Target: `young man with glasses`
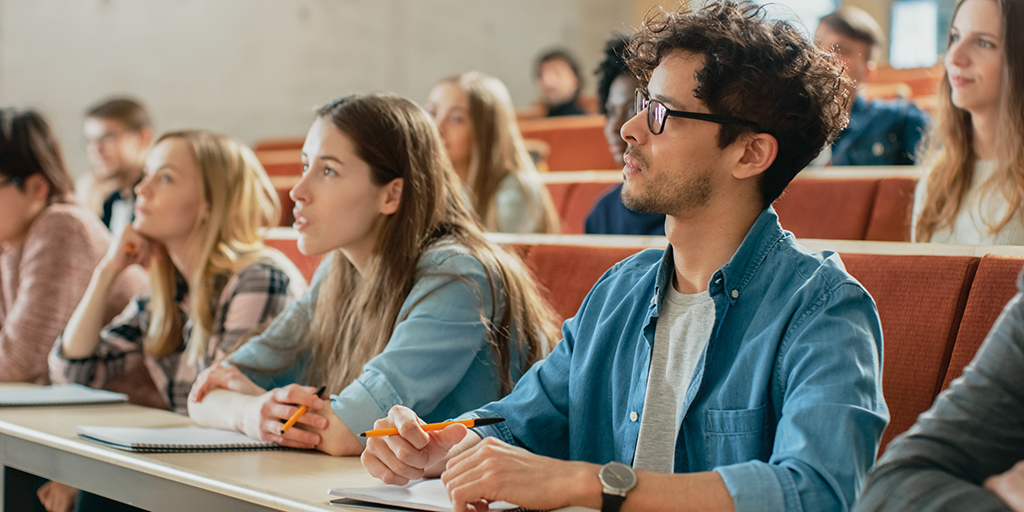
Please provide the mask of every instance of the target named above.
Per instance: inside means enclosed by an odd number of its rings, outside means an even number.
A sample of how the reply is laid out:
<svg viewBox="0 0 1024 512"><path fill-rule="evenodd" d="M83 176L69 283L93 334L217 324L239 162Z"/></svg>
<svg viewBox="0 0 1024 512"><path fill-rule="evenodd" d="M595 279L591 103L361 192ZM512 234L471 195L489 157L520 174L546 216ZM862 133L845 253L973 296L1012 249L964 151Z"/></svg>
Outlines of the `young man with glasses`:
<svg viewBox="0 0 1024 512"><path fill-rule="evenodd" d="M83 128L87 153L91 167L91 172L79 179L76 185L78 202L94 210L112 233L117 234L134 218L134 187L141 180L145 155L153 136L151 117L145 107L135 100L124 98L113 98L105 101L88 109Z"/></svg>
<svg viewBox="0 0 1024 512"><path fill-rule="evenodd" d="M369 440L362 461L371 474L391 484L440 472L457 511L500 499L535 510L577 505L606 510L727 510L848 511L874 457L888 416L881 389L882 332L871 296L844 269L836 253L811 253L781 229L771 205L788 183L845 125L854 88L834 58L816 49L786 22L768 22L757 6L724 2L668 14L654 14L630 40L627 59L639 83L637 115L620 130L627 143L622 199L633 210L665 213L668 249L644 251L612 267L593 288L575 317L563 324L563 339L548 358L528 371L509 395L463 417L503 417L506 421L468 433L460 424L426 434L411 411L397 406L377 426L397 425L401 435Z"/></svg>

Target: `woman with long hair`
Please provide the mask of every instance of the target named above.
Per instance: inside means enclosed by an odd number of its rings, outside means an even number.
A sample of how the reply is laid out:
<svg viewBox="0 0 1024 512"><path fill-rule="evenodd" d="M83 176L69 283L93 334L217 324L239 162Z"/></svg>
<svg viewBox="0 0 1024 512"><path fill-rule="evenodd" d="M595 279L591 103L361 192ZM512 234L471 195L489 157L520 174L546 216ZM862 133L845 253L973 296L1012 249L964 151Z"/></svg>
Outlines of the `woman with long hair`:
<svg viewBox="0 0 1024 512"><path fill-rule="evenodd" d="M1021 217L1021 207L1024 203L1024 56L1024 4L1019 0L960 0L951 23L945 60L946 72L940 88L938 114L930 134L925 162L930 171L919 183L915 195L912 236L914 241L957 244L1024 245L1024 224Z"/></svg>
<svg viewBox="0 0 1024 512"><path fill-rule="evenodd" d="M553 313L518 257L487 240L464 200L459 183L427 113L411 101L391 94L343 97L320 108L303 147L304 174L292 190L299 250L305 254L328 254L313 279L310 290L262 333L199 379L190 398L190 415L201 425L241 431L254 438L302 448L315 448L334 455L356 455L364 449L355 434L367 430L395 404L404 404L429 419L445 419L504 396L529 366L545 355L558 333ZM310 407L295 427L282 433L282 423L304 405ZM314 394L319 386L325 386L331 399Z"/></svg>
<svg viewBox="0 0 1024 512"><path fill-rule="evenodd" d="M44 118L33 110L2 109L0 113L0 290L0 382L48 383L47 355L87 288L92 270L106 252L110 243L109 233L94 213L72 203L74 181L67 168L56 136ZM127 304L133 295L146 289L145 275L140 272L129 272L111 286L111 293L98 306L101 317L108 321Z"/></svg>
<svg viewBox="0 0 1024 512"><path fill-rule="evenodd" d="M470 72L440 80L431 90L425 107L437 126L451 163L469 195L472 205L487 231L522 233L558 233L559 220L551 199L526 149L516 121L516 115L507 89L499 79L477 72Z"/></svg>
<svg viewBox="0 0 1024 512"><path fill-rule="evenodd" d="M284 255L263 245L261 229L274 225L280 210L279 200L270 180L250 149L225 136L197 130L166 133L158 139L147 156L143 180L136 186L135 218L93 272L89 287L50 355L50 378L55 382L99 386L134 364L145 363L168 409L186 414L187 395L198 374L224 356L279 313L306 288L301 274ZM105 328L101 310L115 278L135 264L148 267L152 291L132 302Z"/></svg>

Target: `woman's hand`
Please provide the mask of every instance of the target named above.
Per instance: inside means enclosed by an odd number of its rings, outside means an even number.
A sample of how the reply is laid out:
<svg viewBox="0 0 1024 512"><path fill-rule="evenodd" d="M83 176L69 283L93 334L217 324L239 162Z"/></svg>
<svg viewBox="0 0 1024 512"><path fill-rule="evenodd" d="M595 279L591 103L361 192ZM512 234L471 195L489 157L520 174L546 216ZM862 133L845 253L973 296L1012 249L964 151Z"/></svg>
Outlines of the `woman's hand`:
<svg viewBox="0 0 1024 512"><path fill-rule="evenodd" d="M78 489L53 481L49 481L41 486L36 492L42 504L48 512L71 512L74 508L77 497Z"/></svg>
<svg viewBox="0 0 1024 512"><path fill-rule="evenodd" d="M135 230L129 223L121 233L116 243L111 244L106 255L105 255L99 266L115 274L119 273L132 264L138 264L148 269L152 256L158 253L157 249L159 244L145 237Z"/></svg>
<svg viewBox="0 0 1024 512"><path fill-rule="evenodd" d="M189 400L193 402L201 402L209 392L215 389L223 389L247 395L255 396L265 393L265 390L254 383L236 367L216 364L200 373L190 392Z"/></svg>
<svg viewBox="0 0 1024 512"><path fill-rule="evenodd" d="M315 395L317 388L292 384L282 388L277 388L258 396L250 397L244 405L238 429L253 439L272 442L285 446L306 449L314 449L323 441L319 434L298 428L292 428L282 434L281 427L303 405L310 409L299 417L297 424L305 425L313 429L322 430L328 428L328 420L317 412L326 406L325 402Z"/></svg>

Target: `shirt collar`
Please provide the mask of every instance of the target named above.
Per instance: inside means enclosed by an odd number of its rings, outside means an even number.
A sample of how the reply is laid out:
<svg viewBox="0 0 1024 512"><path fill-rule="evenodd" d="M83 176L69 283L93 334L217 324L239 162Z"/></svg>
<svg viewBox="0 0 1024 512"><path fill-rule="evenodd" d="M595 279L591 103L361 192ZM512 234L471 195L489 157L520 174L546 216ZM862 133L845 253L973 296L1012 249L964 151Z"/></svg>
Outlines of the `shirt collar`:
<svg viewBox="0 0 1024 512"><path fill-rule="evenodd" d="M752 279L769 254L780 240L785 236L773 207L769 206L758 217L729 261L713 274L708 284L708 291L711 297L724 292L730 301L734 301L741 296L745 287ZM651 304L655 307L663 301L666 290L672 276L674 266L672 246L668 245L661 261L656 282L655 296Z"/></svg>

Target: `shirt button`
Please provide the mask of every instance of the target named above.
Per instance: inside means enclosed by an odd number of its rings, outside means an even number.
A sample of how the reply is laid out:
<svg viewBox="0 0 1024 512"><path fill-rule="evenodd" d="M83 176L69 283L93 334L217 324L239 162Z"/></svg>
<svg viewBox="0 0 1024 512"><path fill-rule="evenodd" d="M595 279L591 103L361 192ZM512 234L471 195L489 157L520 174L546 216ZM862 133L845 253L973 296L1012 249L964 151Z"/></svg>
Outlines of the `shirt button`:
<svg viewBox="0 0 1024 512"><path fill-rule="evenodd" d="M731 293L732 298L736 299L737 297L738 299L739 294L738 290L734 289Z"/></svg>
<svg viewBox="0 0 1024 512"><path fill-rule="evenodd" d="M635 412L631 412L629 416L631 421L636 422L638 419L638 414L634 411Z"/></svg>
<svg viewBox="0 0 1024 512"><path fill-rule="evenodd" d="M872 147L872 153L876 156L881 156L884 152L884 145L880 142L875 142Z"/></svg>

